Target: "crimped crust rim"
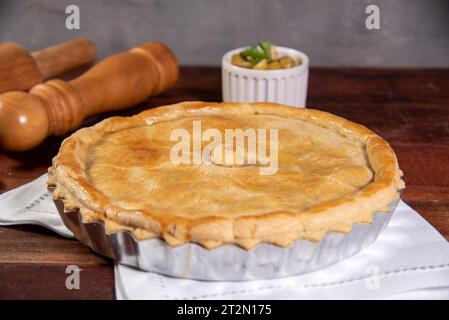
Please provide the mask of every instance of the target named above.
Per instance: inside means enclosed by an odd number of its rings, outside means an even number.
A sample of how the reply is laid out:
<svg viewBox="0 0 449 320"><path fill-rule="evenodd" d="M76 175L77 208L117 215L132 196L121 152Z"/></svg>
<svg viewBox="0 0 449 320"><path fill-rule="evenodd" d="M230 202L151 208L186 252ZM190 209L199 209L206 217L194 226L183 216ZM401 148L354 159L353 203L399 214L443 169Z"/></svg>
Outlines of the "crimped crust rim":
<svg viewBox="0 0 449 320"><path fill-rule="evenodd" d="M390 145L383 139L365 127L329 113L311 109L302 109L271 103L222 103L186 102L147 110L131 117L113 117L102 121L92 127L80 129L62 143L60 150L49 170L49 179L48 184L56 187L53 197L64 201L64 211L79 210L85 220L103 220L109 233L127 229L133 232L137 239L161 237L170 245L176 246L189 242L198 243L208 248L213 248L226 243L234 243L246 249L250 249L261 242L270 243L280 246L287 246L297 239L320 241L328 231L348 233L355 223L371 223L373 212L387 211L390 203L399 197L399 190L404 187L396 157ZM97 138L107 132L151 124L160 121L172 119L188 114L221 114L238 115L245 113L268 114L289 117L296 117L362 141L365 145L370 164L375 174L374 180L365 187L352 194L319 204L301 212L271 212L263 215L245 216L235 218L213 217L198 219L189 219L177 216L161 217L150 212L128 211L119 208L92 186L84 175L83 157L88 151L88 146Z"/></svg>

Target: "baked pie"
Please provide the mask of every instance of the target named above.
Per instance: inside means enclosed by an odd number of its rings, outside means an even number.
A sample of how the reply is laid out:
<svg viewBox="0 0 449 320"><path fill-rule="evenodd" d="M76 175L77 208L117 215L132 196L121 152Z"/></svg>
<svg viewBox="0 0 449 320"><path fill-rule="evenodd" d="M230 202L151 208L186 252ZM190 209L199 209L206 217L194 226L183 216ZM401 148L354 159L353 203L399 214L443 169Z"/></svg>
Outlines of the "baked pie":
<svg viewBox="0 0 449 320"><path fill-rule="evenodd" d="M399 197L399 190L404 187L395 154L386 141L365 127L328 113L316 110L295 108L271 103L220 103L187 102L148 110L131 117L111 117L91 127L80 129L64 141L49 170L48 185L54 187L53 198L64 201L64 211L80 211L84 222L103 221L108 234L124 230L132 232L137 239L162 238L172 247L193 241L207 248L212 248L225 244L236 244L248 250L262 242L285 247L300 238L319 242L329 231L348 233L354 224L371 224L373 212L388 211L388 205ZM173 161L173 151L177 142L173 140L173 131L194 135L195 126L200 123L202 132L219 132L224 138L229 130L265 129L266 134L275 128L277 133L277 146L268 151L276 154L277 167L271 174L261 174L261 169L268 166L256 159L260 150L251 156L248 136L248 153L234 145L216 144L211 148L205 140L198 144L193 138L186 146L187 160L193 160L195 147L202 152L200 162ZM215 155L231 150L229 162ZM275 147L271 140L268 147ZM236 161L239 155L243 161Z"/></svg>

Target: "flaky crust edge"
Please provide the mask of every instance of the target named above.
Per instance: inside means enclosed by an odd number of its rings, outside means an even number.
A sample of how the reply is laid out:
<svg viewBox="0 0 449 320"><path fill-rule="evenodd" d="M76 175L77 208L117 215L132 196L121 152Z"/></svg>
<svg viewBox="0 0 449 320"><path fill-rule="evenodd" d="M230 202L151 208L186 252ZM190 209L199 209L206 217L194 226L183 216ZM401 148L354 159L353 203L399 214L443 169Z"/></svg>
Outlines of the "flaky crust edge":
<svg viewBox="0 0 449 320"><path fill-rule="evenodd" d="M54 157L52 165L49 169L48 185L54 187L53 198L64 202L64 212L79 211L83 218L83 222L102 221L105 225L106 232L131 231L138 240L160 237L173 247L190 242L198 243L207 248L211 249L226 243L234 243L248 250L261 242L274 244L283 247L289 246L294 240L301 239L319 241L330 231L344 233L348 233L355 223L372 223L373 212L388 212L388 205L399 197L399 191L404 188L400 170L393 150L386 141L365 127L329 113L317 110L296 108L273 103L230 103L185 102L147 110L131 117L112 117L102 121L91 127L80 129L63 141L58 154ZM159 216L153 212L127 211L113 205L111 201L92 186L86 176L85 163L89 146L100 138L105 133L177 118L188 114L192 115L213 114L224 114L238 116L244 114L269 114L297 118L334 130L347 137L361 141L365 144L369 162L374 173L374 180L362 189L337 199L325 202L300 212L272 212L262 215L232 218L210 217L195 220L172 215Z"/></svg>

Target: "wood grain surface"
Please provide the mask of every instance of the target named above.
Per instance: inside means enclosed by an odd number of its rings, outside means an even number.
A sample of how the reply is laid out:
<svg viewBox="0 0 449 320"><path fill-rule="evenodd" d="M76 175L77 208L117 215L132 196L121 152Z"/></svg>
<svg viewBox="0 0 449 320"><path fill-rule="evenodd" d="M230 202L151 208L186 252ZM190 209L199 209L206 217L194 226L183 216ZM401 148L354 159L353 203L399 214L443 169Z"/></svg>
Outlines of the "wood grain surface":
<svg viewBox="0 0 449 320"><path fill-rule="evenodd" d="M367 126L389 141L396 152L407 186L402 198L449 240L449 69L370 69L348 68L313 68L310 73L308 107L331 112ZM88 248L75 240L67 240L38 226L18 226L14 227L0 227L0 298L75 299L83 298L114 299L114 278L112 262L95 254ZM221 73L218 67L183 67L176 86L162 95L151 98L143 104L125 111L104 114L85 121L86 126L112 115L131 115L150 107L190 100L221 101ZM46 172L52 158L57 152L62 138L51 137L32 151L14 154L0 153L0 193L31 181ZM81 269L81 290L66 290L65 285L65 267L71 264L78 265Z"/></svg>

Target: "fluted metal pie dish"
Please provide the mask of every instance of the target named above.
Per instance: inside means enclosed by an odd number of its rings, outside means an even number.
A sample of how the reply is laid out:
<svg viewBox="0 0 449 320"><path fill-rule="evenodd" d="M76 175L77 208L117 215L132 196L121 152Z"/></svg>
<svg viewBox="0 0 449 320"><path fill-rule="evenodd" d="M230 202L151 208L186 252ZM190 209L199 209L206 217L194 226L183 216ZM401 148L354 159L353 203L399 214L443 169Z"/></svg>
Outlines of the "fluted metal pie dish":
<svg viewBox="0 0 449 320"><path fill-rule="evenodd" d="M399 200L393 201L389 206L389 211L373 213L372 224L355 224L348 234L329 232L319 243L306 240L296 240L293 244L286 248L270 244L260 244L249 251L232 244L221 246L211 250L194 243L185 244L177 247L170 246L160 239L137 240L132 232L120 231L113 233L107 233L103 221L83 222L82 215L77 211L64 211L64 203L60 200L53 200L64 223L73 233L78 240L88 246L97 253L110 258L122 264L134 267L146 271L182 278L212 281L237 281L278 278L307 273L329 266L355 254L376 240L381 231L385 229L395 210ZM49 187L51 193L55 188Z"/></svg>
<svg viewBox="0 0 449 320"><path fill-rule="evenodd" d="M132 117L117 117L104 120L92 127L79 130L64 141L49 170L48 184L65 223L78 239L96 251L127 265L172 276L206 280L242 280L274 278L309 272L337 262L357 252L374 240L387 223L399 198L399 192L404 186L395 154L387 142L367 128L326 112L308 109L301 109L269 103L252 104L187 102L148 110ZM192 141L201 136L201 127L216 137L228 136L233 141L209 145L203 141ZM239 130L247 133L247 148L234 144ZM181 147L175 142L180 133L188 137ZM252 135L253 139L257 139L258 149L250 149ZM180 160L179 153L185 149L187 157ZM261 146L269 146L264 158ZM270 141L263 143L261 139L266 139L268 130ZM221 156L227 152L232 156L225 159Z"/></svg>

